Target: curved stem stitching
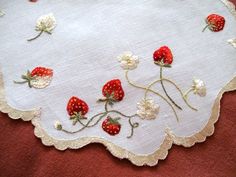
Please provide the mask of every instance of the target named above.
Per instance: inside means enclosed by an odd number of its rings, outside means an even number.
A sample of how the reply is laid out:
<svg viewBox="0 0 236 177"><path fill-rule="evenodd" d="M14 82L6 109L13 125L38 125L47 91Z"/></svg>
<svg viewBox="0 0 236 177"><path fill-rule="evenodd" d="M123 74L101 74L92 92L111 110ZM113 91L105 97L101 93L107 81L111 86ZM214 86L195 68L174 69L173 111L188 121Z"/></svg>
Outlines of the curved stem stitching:
<svg viewBox="0 0 236 177"><path fill-rule="evenodd" d="M127 80L130 85L136 88L145 90L145 91L147 90L160 97L170 106L173 111L176 118L177 122L179 122L179 119L177 114L174 108L170 102L165 97L159 93L151 89L147 89L147 87L137 85L131 82L128 77L128 71L126 71L125 76Z"/></svg>

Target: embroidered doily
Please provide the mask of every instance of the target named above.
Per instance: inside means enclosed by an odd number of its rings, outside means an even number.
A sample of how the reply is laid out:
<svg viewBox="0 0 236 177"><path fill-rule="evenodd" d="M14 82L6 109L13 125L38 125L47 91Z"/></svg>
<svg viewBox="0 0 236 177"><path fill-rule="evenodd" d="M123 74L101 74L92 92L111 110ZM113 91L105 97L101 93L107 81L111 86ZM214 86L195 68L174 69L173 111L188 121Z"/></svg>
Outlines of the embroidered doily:
<svg viewBox="0 0 236 177"><path fill-rule="evenodd" d="M1 31L0 46L1 86L0 91L0 110L14 119L21 119L32 122L35 127L34 132L37 137L41 138L43 144L62 150L69 148L78 149L90 143L103 143L113 155L119 158L126 158L136 165L156 165L159 159L164 159L173 144L189 147L198 142L202 142L214 132L214 123L218 120L220 101L223 92L234 90L236 86L236 67L234 42L236 31L236 14L233 4L226 0L186 0L180 1L176 0L162 1L153 0L121 1L112 2L108 1L67 1L53 2L39 1L34 4L17 0L11 1L1 0L0 7L6 14L0 18Z"/></svg>

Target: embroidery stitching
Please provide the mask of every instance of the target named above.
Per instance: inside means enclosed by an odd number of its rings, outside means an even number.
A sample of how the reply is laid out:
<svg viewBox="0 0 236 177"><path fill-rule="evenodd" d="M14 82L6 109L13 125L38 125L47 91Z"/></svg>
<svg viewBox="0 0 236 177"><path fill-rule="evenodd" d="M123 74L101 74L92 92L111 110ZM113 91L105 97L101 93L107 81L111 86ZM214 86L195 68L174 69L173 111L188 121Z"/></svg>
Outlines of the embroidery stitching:
<svg viewBox="0 0 236 177"><path fill-rule="evenodd" d="M228 43L231 44L235 49L236 47L236 38L234 39L232 39L228 40Z"/></svg>
<svg viewBox="0 0 236 177"><path fill-rule="evenodd" d="M23 81L14 81L15 84L23 84L27 83L29 87L30 88L34 87L35 88L41 89L47 87L51 82L53 75L53 70L49 68L41 67L35 67L30 73L29 69L26 74L21 76L21 79L22 77Z"/></svg>
<svg viewBox="0 0 236 177"><path fill-rule="evenodd" d="M47 33L51 35L53 30L56 26L56 20L53 14L51 12L50 14L44 15L38 18L37 23L36 21L36 26L35 30L40 32L38 34L38 35L30 39L28 39L28 41L32 41L36 39L41 36L43 32Z"/></svg>
<svg viewBox="0 0 236 177"><path fill-rule="evenodd" d="M155 105L153 100L147 99L147 95L149 92L158 96L164 100L171 108L176 118L177 122L179 121L179 118L175 109L174 106L178 108L179 110L183 109L175 103L173 99L169 96L164 86L164 82L167 82L173 85L181 95L182 98L188 107L195 111L197 111L197 109L192 106L188 101L188 95L190 92L194 92L194 94L197 94L203 97L204 96L206 95L206 90L205 83L202 81L198 79L194 79L193 84L193 85L189 90L184 93L177 85L176 83L168 79L163 77L163 73L162 72L163 68L171 68L171 65L173 61L173 56L171 51L167 46L163 46L156 50L153 55L154 63L160 66L160 75L159 79L154 81L150 84L148 86L144 86L138 85L130 80L128 75L129 71L129 69L124 69L126 70L125 75L127 82L132 86L136 88L141 89L145 91L144 98L139 104L138 102L138 109L137 113L141 118L152 119L156 117L154 115L158 113L159 109L159 108L156 104ZM158 83L161 83L162 87L163 90L166 96L165 96L158 92L150 88L153 86ZM145 106L148 108L140 108L140 104L141 105L145 107ZM147 101L152 103L147 103Z"/></svg>
<svg viewBox="0 0 236 177"><path fill-rule="evenodd" d="M206 25L202 31L203 33L207 28L213 32L218 32L223 30L225 25L225 18L217 14L210 14L206 19L205 21L207 25Z"/></svg>
<svg viewBox="0 0 236 177"><path fill-rule="evenodd" d="M133 70L136 69L139 63L139 57L132 54L132 52L126 52L119 56L118 57L118 61L120 62L120 66L126 71L125 74L126 79L129 84L134 87L145 91L144 97L141 101L137 103L137 111L135 115L128 116L116 110L110 110L108 106L112 107L116 103L122 101L125 95L123 88L119 79L115 79L111 80L104 84L102 91L103 98L99 99L97 102L105 103L104 106L105 111L97 114L93 116L84 123L84 120L88 118L85 116L89 110L87 103L80 99L75 96L71 97L67 105L67 111L74 126L78 121L82 127L76 131L72 131L64 129L61 123L57 121L54 125L55 129L68 133L72 134L77 133L87 128L93 127L99 123L105 116L106 118L102 123L102 129L111 136L119 134L121 129L121 125L119 121L121 117L128 118L128 122L131 128L130 135L127 136L127 138L131 138L133 136L135 128L139 127L139 122L132 122L132 118L138 116L142 119L148 120L155 119L159 112L160 106L154 102L154 100L150 98L147 98L148 93L150 92L162 98L171 108L176 118L177 122L179 122L178 116L174 106L180 110L184 110L180 106L175 103L173 99L169 96L164 86L164 82L167 82L173 85L181 95L182 98L185 102L188 107L195 111L198 110L189 104L188 99L188 95L192 92L202 97L206 96L206 88L205 84L202 80L198 79L194 79L192 87L184 93L177 85L175 82L163 77L163 73L162 72L163 68L170 68L173 61L173 56L171 50L166 46L162 46L154 52L153 56L154 64L160 66L160 74L159 79L152 82L147 86L142 86L134 84L129 78L128 75L129 70ZM158 92L154 90L152 90L152 86L157 85L155 84L160 83L165 94L165 96ZM111 113L119 114L119 117L112 118Z"/></svg>
<svg viewBox="0 0 236 177"><path fill-rule="evenodd" d="M105 103L104 106L105 111L92 116L85 124L83 120L87 119L85 116L89 110L89 108L87 104L82 100L74 96L70 99L67 105L67 111L69 115L71 120L73 121L73 125L77 125L76 124L78 121L82 127L79 129L75 131L71 131L64 129L61 123L57 122L55 122L54 127L58 130L60 130L64 132L72 134L77 133L87 128L93 127L97 125L105 116L106 118L102 124L102 129L107 133L110 135L116 135L120 132L121 126L121 125L118 120L122 117L127 118L128 118L128 122L131 128L130 136L129 134L126 138L130 138L133 136L134 130L134 129L138 127L140 125L136 122L132 123L132 118L137 116L137 114L131 115L132 116L126 115L124 114L119 111L114 109L110 110L108 106L112 107L114 104L123 100L125 94L124 93L121 83L119 79L114 79L109 81L103 86L102 91L104 98L99 99L97 102L100 103ZM113 118L108 114L112 114L110 113L119 115L120 117L117 117Z"/></svg>

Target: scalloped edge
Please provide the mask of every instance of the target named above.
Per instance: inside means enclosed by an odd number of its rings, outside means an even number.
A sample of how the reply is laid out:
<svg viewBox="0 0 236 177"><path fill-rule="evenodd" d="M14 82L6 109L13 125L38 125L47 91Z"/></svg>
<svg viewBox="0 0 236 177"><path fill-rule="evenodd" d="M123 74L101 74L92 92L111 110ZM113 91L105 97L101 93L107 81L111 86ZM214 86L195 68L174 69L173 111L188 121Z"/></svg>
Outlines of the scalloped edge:
<svg viewBox="0 0 236 177"><path fill-rule="evenodd" d="M211 116L206 125L202 130L195 134L191 136L187 137L179 137L175 135L171 130L167 128L165 137L159 149L152 154L148 155L139 155L135 154L116 145L106 140L101 138L95 137L82 138L78 140L58 140L48 135L46 131L42 127L40 123L40 109L35 109L28 111L23 111L15 109L8 105L5 99L5 95L3 79L2 73L0 73L0 111L7 114L10 118L15 119L21 119L25 121L30 121L35 126L34 131L35 136L41 139L42 143L47 146L53 146L59 150L66 150L67 148L74 149L78 149L91 143L100 143L104 145L111 153L114 156L121 159L127 159L131 161L134 165L141 166L146 165L151 166L155 166L159 160L163 160L167 157L169 149L171 149L173 144L180 145L186 147L191 147L197 143L204 142L208 136L211 136L214 132L214 125L217 121L219 117L220 105L220 101L224 92L232 91L236 89L236 76L222 89L218 95L212 108L212 112ZM232 14L236 17L236 12L234 4L228 0L221 0L228 8Z"/></svg>
<svg viewBox="0 0 236 177"><path fill-rule="evenodd" d="M217 121L219 117L220 103L223 93L230 91L236 90L236 77L234 77L220 92L217 97L212 109L212 113L210 118L208 122L204 128L199 132L191 136L187 137L179 137L175 135L171 130L167 128L165 137L159 149L152 154L148 155L139 155L135 154L116 145L106 140L101 138L95 137L82 138L78 140L58 140L51 137L43 130L40 124L40 117L32 119L32 123L35 127L34 132L35 136L41 139L42 143L47 146L55 146L56 149L61 150L66 150L67 148L74 149L78 149L91 143L100 143L104 145L110 151L112 155L117 157L121 159L125 158L130 160L134 164L138 166L148 165L149 166L155 166L159 160L164 160L167 156L170 148L171 150L172 144L180 145L186 147L191 147L197 143L204 142L208 136L211 136L214 132L214 125Z"/></svg>
<svg viewBox="0 0 236 177"><path fill-rule="evenodd" d="M9 105L8 104L5 98L5 94L4 83L3 75L0 69L0 110L3 114L4 113L8 114L10 118L15 119L21 119L25 121L29 121L37 117L40 117L41 109L34 109L26 111L19 110L14 108Z"/></svg>

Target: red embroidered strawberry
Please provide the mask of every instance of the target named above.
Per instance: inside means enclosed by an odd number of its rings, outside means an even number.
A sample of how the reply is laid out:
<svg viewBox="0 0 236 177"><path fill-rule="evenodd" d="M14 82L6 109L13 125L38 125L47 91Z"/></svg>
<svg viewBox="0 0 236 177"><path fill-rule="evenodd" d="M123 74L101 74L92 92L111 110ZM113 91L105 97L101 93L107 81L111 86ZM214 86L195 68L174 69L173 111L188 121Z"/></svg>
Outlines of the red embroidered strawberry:
<svg viewBox="0 0 236 177"><path fill-rule="evenodd" d="M73 124L75 124L81 119L86 119L85 114L87 114L87 113L89 109L89 108L86 102L74 96L72 97L71 97L67 105L67 111L70 117L70 119L74 120L73 121Z"/></svg>
<svg viewBox="0 0 236 177"><path fill-rule="evenodd" d="M31 74L32 78L34 76L39 76L43 77L48 76L52 76L53 74L53 73L52 69L47 68L43 67L36 67L36 68L32 70Z"/></svg>
<svg viewBox="0 0 236 177"><path fill-rule="evenodd" d="M171 63L172 65L173 60L173 56L171 50L170 51L169 47L165 46L162 46L153 53L153 57L155 64L161 65L163 66L170 67Z"/></svg>
<svg viewBox="0 0 236 177"><path fill-rule="evenodd" d="M27 74L21 76L21 78L24 80L19 82L15 81L14 81L15 83L20 84L28 83L29 87L32 88L32 87L37 88L43 88L47 87L50 83L52 79L53 75L53 70L49 68L41 67L36 67L30 72L31 71L27 71Z"/></svg>
<svg viewBox="0 0 236 177"><path fill-rule="evenodd" d="M219 15L215 14L211 14L205 19L207 20L205 20L207 24L205 28L203 29L203 33L207 28L214 32L218 32L222 30L223 30L223 29L225 25L225 18Z"/></svg>
<svg viewBox="0 0 236 177"><path fill-rule="evenodd" d="M103 86L102 93L105 98L103 99L99 99L99 101L105 101L109 103L111 105L112 105L114 101L115 102L121 101L124 97L124 93L121 83L122 82L118 79L114 79L109 81Z"/></svg>
<svg viewBox="0 0 236 177"><path fill-rule="evenodd" d="M121 126L119 122L118 123L119 118L113 119L109 116L103 121L102 126L103 130L109 134L113 136L118 134L120 132Z"/></svg>
<svg viewBox="0 0 236 177"><path fill-rule="evenodd" d="M28 0L31 2L37 2L39 0Z"/></svg>

